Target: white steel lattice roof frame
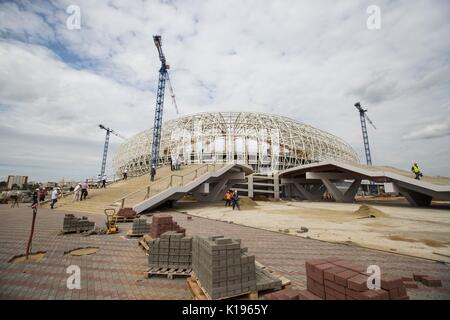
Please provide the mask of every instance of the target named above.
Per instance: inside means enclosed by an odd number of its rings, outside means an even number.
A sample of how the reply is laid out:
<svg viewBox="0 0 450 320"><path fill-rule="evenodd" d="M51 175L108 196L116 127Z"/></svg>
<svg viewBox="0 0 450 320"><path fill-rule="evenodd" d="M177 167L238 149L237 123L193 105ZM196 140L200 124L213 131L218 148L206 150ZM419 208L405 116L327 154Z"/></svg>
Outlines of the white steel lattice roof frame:
<svg viewBox="0 0 450 320"><path fill-rule="evenodd" d="M356 152L343 140L331 134L303 123L281 116L271 114L251 112L203 112L170 120L163 123L159 163L166 164L171 162L172 157L177 157L184 163L226 163L235 161L239 163L250 164L256 172L268 170L283 170L307 163L329 160L334 160L349 163L355 163L359 162ZM130 175L140 175L148 172L152 137L152 128L135 135L120 145L113 159L113 166L115 171L120 174L126 167ZM207 145L214 145L213 152L195 152L200 145L203 151ZM223 139L225 150L215 150L216 144ZM236 142L243 140L243 151L236 151ZM201 135L194 135L196 126L201 126ZM276 135L279 140L279 147L271 143ZM250 145L256 142L257 152L251 152ZM265 154L263 149L265 144L269 144L269 152ZM176 156L175 152L181 148L184 151ZM278 148L279 152L271 154Z"/></svg>

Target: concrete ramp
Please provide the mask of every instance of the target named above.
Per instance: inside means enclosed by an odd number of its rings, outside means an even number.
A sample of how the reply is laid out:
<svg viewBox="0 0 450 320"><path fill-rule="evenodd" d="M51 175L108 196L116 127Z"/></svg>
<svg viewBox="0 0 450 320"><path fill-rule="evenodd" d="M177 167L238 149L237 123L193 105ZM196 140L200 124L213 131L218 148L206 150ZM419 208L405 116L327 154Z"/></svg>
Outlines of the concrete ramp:
<svg viewBox="0 0 450 320"><path fill-rule="evenodd" d="M450 179L443 177L425 177L420 181L407 176L407 172L386 167L375 167L358 164L351 164L343 163L331 160L300 166L285 170L280 172L281 184L302 197L308 200L316 200L320 199L324 192L328 191L337 202L353 202L359 187L362 180L367 180L375 182L389 184L392 190L396 190L406 198L411 205L416 206L430 206L432 199L441 200L450 200ZM343 193L336 187L335 183L343 180L353 180L353 182L347 191Z"/></svg>
<svg viewBox="0 0 450 320"><path fill-rule="evenodd" d="M150 178L149 174L136 177L130 177L126 180L124 180L108 185L106 189L100 188L93 188L89 189L87 199L84 201L74 201L74 197L72 193L58 200L56 207L59 210L74 212L80 212L104 214L104 208L115 208L117 211L120 207L120 202L117 204L113 204L130 194L136 195L136 199L129 199L128 205L131 206L143 200L145 195L145 188L150 184ZM158 168L154 183L159 185L161 181L167 181L174 173L168 165L164 167ZM183 166L182 170L176 171L177 175L186 175L188 174L200 166L201 165L190 165L188 166ZM48 203L45 207L50 207Z"/></svg>
<svg viewBox="0 0 450 320"><path fill-rule="evenodd" d="M240 182L245 181L245 176L253 172L250 166L238 164L227 164L216 170L209 173L209 171L190 181L185 184L181 183L180 185L171 187L164 190L133 206L133 209L138 213L142 213L149 210L154 209L168 201L176 201L180 199L189 192L199 201L217 201L222 199L226 190L230 188L235 184Z"/></svg>

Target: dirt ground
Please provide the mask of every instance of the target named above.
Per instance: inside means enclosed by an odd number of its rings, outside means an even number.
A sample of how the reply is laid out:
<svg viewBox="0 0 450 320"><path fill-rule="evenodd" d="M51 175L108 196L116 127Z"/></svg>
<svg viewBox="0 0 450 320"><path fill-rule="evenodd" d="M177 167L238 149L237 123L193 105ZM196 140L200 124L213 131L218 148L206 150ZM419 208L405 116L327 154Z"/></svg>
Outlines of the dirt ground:
<svg viewBox="0 0 450 320"><path fill-rule="evenodd" d="M223 202L211 203L181 202L177 204L177 210L193 215L213 219L309 238L331 242L352 245L450 263L450 203L438 203L429 208L414 208L401 201L397 202L369 201L362 203L347 204L330 202L264 201L256 201L243 197L240 211L225 207Z"/></svg>

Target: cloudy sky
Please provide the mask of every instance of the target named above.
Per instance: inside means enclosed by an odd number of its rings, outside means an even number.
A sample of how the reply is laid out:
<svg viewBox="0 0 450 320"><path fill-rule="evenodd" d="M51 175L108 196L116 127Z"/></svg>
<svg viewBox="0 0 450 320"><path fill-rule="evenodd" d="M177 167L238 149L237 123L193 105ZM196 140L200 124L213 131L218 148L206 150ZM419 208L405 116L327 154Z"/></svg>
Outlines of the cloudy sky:
<svg viewBox="0 0 450 320"><path fill-rule="evenodd" d="M352 105L360 100L378 129L368 128L374 164L410 169L412 160L418 162L426 174L450 176L450 2L446 0L424 1L298 0L268 1L253 0L217 1L175 0L153 1L0 1L0 179L10 174L29 175L32 180L78 179L97 174L100 168L104 135L97 125L101 123L128 137L152 126L158 73L160 64L152 38L154 34L162 34L164 51L171 66L171 77L181 115L203 111L240 110L276 113L307 123L341 137L352 145L365 162L358 112ZM376 4L381 10L381 30L367 29L367 7ZM77 5L81 11L81 29L69 29L67 7ZM164 115L166 120L177 116L168 98ZM112 136L109 161L122 140Z"/></svg>

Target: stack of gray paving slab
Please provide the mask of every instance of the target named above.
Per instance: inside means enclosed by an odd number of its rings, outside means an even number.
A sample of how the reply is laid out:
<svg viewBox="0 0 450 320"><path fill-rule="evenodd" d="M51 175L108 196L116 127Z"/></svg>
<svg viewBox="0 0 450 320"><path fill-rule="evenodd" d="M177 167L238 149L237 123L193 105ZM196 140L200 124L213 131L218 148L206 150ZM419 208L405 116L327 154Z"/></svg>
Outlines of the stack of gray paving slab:
<svg viewBox="0 0 450 320"><path fill-rule="evenodd" d="M81 232L93 230L95 226L95 223L88 220L84 215L81 219L76 217L72 214L66 214L63 221L63 232Z"/></svg>
<svg viewBox="0 0 450 320"><path fill-rule="evenodd" d="M281 290L282 288L282 281L278 278L273 275L268 271L263 269L257 268L256 269L256 270L257 291L272 290Z"/></svg>
<svg viewBox="0 0 450 320"><path fill-rule="evenodd" d="M192 262L192 237L184 235L175 231L168 231L163 233L159 239L155 239L148 242L149 248L149 267L181 268L191 268Z"/></svg>
<svg viewBox="0 0 450 320"><path fill-rule="evenodd" d="M132 234L138 234L140 235L149 233L150 229L150 225L145 218L137 218L133 220L132 230Z"/></svg>
<svg viewBox="0 0 450 320"><path fill-rule="evenodd" d="M257 290L256 289L255 257L247 254L247 248L241 248L241 244L240 240L235 240L218 235L207 238L195 237L193 242L192 255L192 267L202 286L207 292L212 299L217 299L230 296L234 296Z"/></svg>

